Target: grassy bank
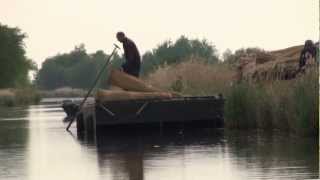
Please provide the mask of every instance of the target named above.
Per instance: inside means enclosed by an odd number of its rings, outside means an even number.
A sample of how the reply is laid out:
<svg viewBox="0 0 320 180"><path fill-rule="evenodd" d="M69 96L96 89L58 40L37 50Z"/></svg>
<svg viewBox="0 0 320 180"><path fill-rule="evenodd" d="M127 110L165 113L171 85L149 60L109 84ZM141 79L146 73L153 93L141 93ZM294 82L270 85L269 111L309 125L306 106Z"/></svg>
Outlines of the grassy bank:
<svg viewBox="0 0 320 180"><path fill-rule="evenodd" d="M39 94L38 91L33 88L29 87L28 88L16 89L4 89L0 90L0 106L14 106L32 104L37 104L40 100L41 99Z"/></svg>
<svg viewBox="0 0 320 180"><path fill-rule="evenodd" d="M265 129L279 129L284 131L288 131L304 135L313 135L318 134L319 125L318 120L319 113L318 98L318 72L316 68L312 69L309 73L293 80L250 83L245 82L237 83L237 72L232 68L224 64L209 65L199 60L194 59L187 62L172 66L163 66L145 78L150 83L163 89L172 90L188 95L211 95L222 94L226 97L225 112L225 124L227 128L234 129L254 129L258 128Z"/></svg>

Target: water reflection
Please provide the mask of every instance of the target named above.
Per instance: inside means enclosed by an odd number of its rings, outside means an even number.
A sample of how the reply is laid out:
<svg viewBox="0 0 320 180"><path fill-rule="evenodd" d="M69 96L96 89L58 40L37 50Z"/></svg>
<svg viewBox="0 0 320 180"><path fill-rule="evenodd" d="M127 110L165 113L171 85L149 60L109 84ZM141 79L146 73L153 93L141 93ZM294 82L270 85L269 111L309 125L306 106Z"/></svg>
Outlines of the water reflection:
<svg viewBox="0 0 320 180"><path fill-rule="evenodd" d="M1 114L0 122L0 179L2 179L1 177L6 177L6 179L13 179L16 177L25 177L28 173L25 167L27 167L27 161L25 155L27 151L27 146L29 134L28 126L30 122L24 117L28 117L28 111L24 108L0 108L0 116ZM15 169L19 169L19 171L15 171Z"/></svg>
<svg viewBox="0 0 320 180"><path fill-rule="evenodd" d="M215 133L215 136L211 136L214 138L209 138L208 134L204 135L201 130L201 133L194 130L191 132L183 132L179 131L175 132L155 132L157 133L139 131L138 133L133 131L129 132L127 131L114 134L110 133L102 135L97 138L97 145L98 159L101 175L112 174L111 179L149 179L143 177L150 175L156 166L154 165L160 165L164 162L160 162L164 159L166 165L162 168L170 167L175 160L176 159L183 164L187 161L184 159L178 160L186 154L185 152L188 146L193 146L198 147L217 144L221 144L220 139L221 134ZM159 174L152 178L158 179L163 175ZM153 163L158 161L160 163L153 164ZM179 166L180 163L176 164ZM174 168L179 169L179 167Z"/></svg>
<svg viewBox="0 0 320 180"><path fill-rule="evenodd" d="M33 180L40 180L44 179L48 180L67 179L87 180L88 179L98 179L96 170L98 169L96 163L97 161L95 153L95 147L85 146L81 146L78 140L66 132L62 121L64 114L59 105L40 105L30 109L30 123L29 127L30 131L30 137L29 146L30 150L28 154L28 168L29 170L28 179Z"/></svg>
<svg viewBox="0 0 320 180"><path fill-rule="evenodd" d="M232 154L232 158L238 166L240 170L254 169L252 171L248 171L249 175L254 178L270 177L292 179L303 179L307 178L311 179L318 178L319 174L319 145L317 139L296 137L281 133L282 132L273 133L261 132L258 131L254 132L250 132L246 133L242 132L231 132L225 133L228 141L228 145L230 148L229 153Z"/></svg>
<svg viewBox="0 0 320 180"><path fill-rule="evenodd" d="M0 179L18 180L22 179L33 180L51 179L104 180L130 179L136 180L145 179L175 179L179 180L200 179L233 179L237 180L244 179L311 179L318 178L319 172L318 160L319 156L318 139L296 137L280 133L269 133L257 131L246 132L203 129L189 129L170 131L166 131L158 129L151 129L147 132L143 129L106 131L103 135L96 137L74 134L70 134L65 131L65 125L61 122L65 115L59 105L54 102L40 105L17 108L0 109ZM76 132L74 126L71 132Z"/></svg>
<svg viewBox="0 0 320 180"><path fill-rule="evenodd" d="M318 145L317 140L308 138L289 137L285 134L277 133L269 133L256 131L247 133L243 132L225 132L222 130L197 130L193 129L182 132L164 133L166 134L156 133L150 134L150 132L145 133L129 132L105 135L98 138L97 143L98 160L101 175L109 177L109 179L210 179L213 177L227 179L294 179L317 178L319 173L318 156Z"/></svg>
<svg viewBox="0 0 320 180"><path fill-rule="evenodd" d="M110 179L143 179L144 172L143 167L143 161L144 153L140 145L142 144L135 144L139 142L132 143L127 141L124 146L122 145L118 146L115 144L121 144L121 141L117 142L113 141L112 144L102 147L98 148L98 162L100 169L100 173L103 177L110 174L111 175ZM107 140L113 140L108 138ZM125 147L129 145L131 147ZM120 138L116 140L121 140Z"/></svg>

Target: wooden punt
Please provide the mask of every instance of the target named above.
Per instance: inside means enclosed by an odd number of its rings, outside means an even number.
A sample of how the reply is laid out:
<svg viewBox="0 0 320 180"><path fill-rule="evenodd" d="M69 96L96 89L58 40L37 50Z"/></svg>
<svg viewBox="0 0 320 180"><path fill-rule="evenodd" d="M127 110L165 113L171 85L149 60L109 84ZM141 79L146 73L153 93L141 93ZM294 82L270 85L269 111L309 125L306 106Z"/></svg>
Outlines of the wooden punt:
<svg viewBox="0 0 320 180"><path fill-rule="evenodd" d="M205 97L180 97L168 99L149 99L121 101L113 101L101 102L97 101L92 104L86 104L77 120L77 128L78 132L102 132L107 130L122 130L140 127L156 127L163 128L196 126L207 127L223 127L224 98L213 96L207 96Z"/></svg>
<svg viewBox="0 0 320 180"><path fill-rule="evenodd" d="M165 92L160 90L145 83L141 80L117 70L112 70L108 80L110 84L126 90L127 91L111 91L106 90L97 92L95 100L87 102L82 109L81 113L77 118L77 128L78 132L105 131L102 129L107 129L112 130L120 128L122 130L139 126L148 127L176 127L195 126L202 125L206 127L221 127L223 123L224 100L222 96L183 97L179 94L171 92ZM67 102L62 105L67 114L71 116L79 109L73 103Z"/></svg>

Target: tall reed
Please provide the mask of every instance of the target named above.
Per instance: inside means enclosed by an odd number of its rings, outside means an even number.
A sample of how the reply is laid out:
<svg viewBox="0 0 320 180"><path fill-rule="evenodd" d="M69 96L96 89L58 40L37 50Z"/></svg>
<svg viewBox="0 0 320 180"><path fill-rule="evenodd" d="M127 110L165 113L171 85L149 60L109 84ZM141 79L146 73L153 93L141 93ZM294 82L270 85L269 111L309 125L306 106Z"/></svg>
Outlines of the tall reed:
<svg viewBox="0 0 320 180"><path fill-rule="evenodd" d="M210 65L206 63L201 59L197 59L193 58L188 61L175 65L165 65L159 68L153 73L144 79L152 85L166 90L171 90L176 91L183 94L190 95L214 95L225 92L231 85L233 80L236 73L229 66L224 64L220 64Z"/></svg>
<svg viewBox="0 0 320 180"><path fill-rule="evenodd" d="M319 89L318 72L317 67L312 68L304 74L301 74L298 78L290 80L279 80L264 82L263 81L254 83L242 82L236 82L237 71L225 64L206 64L203 60L193 59L189 61L175 65L161 67L147 77L144 77L149 83L157 87L167 90L171 90L188 95L193 95L197 96L222 94L226 98L225 107L225 124L227 128L246 129L253 129L257 128L268 129L279 129L285 131L289 131L304 135L313 135L318 134L319 128L319 124L318 120L319 116Z"/></svg>
<svg viewBox="0 0 320 180"><path fill-rule="evenodd" d="M319 128L319 124L318 120L319 116L319 94L318 73L316 69L314 69L309 72L296 79L288 81L277 81L264 84L249 84L243 83L232 86L230 91L226 94L225 117L225 123L228 128L252 128L254 127L266 129L277 129L294 132L303 135L311 135L318 134Z"/></svg>

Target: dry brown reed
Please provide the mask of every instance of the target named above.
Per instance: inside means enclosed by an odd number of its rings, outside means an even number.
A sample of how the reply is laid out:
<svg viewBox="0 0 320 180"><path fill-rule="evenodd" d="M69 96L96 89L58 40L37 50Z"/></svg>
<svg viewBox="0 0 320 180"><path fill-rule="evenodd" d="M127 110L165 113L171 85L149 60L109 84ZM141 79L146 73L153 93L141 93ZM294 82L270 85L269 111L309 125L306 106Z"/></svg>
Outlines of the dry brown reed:
<svg viewBox="0 0 320 180"><path fill-rule="evenodd" d="M165 65L159 68L153 73L144 79L152 85L159 88L167 90L175 91L183 94L190 95L215 95L220 93L224 93L232 84L236 78L236 72L229 67L228 65L224 64L219 64L211 65L206 63L200 59L189 59L191 60L175 65L170 65L172 66Z"/></svg>

